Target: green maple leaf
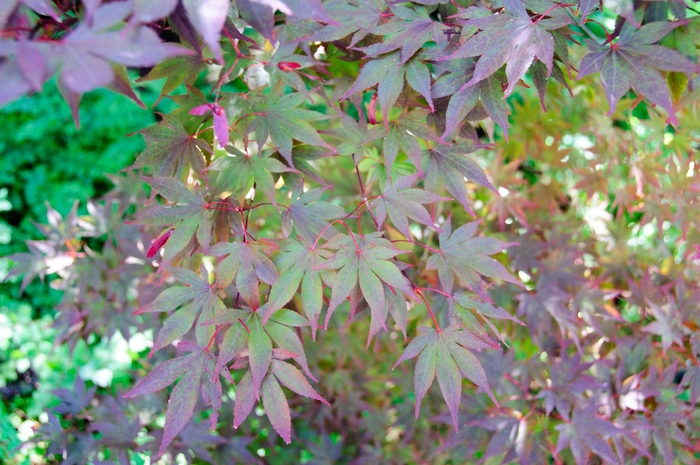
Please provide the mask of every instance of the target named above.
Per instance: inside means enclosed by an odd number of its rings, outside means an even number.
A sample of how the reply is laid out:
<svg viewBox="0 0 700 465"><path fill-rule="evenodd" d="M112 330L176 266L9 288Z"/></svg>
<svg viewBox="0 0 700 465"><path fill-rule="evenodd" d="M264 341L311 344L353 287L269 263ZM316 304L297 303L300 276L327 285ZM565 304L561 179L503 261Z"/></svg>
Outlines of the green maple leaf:
<svg viewBox="0 0 700 465"><path fill-rule="evenodd" d="M462 321L465 325L467 329L487 342L490 342L488 335L479 321L476 317L478 315L507 347L506 342L490 319L505 319L513 321L524 326L524 323L504 310L503 308L495 306L488 302L481 302L463 291L458 291L450 302L451 308ZM497 348L497 344L493 343L493 346Z"/></svg>
<svg viewBox="0 0 700 465"><path fill-rule="evenodd" d="M218 194L231 191L242 205L245 197L254 186L262 192L276 206L274 179L272 173L295 172L277 159L269 157L273 152L265 150L256 155L246 154L233 147L227 145L226 150L231 156L218 158L212 165L211 170L219 170L214 185L214 192Z"/></svg>
<svg viewBox="0 0 700 465"><path fill-rule="evenodd" d="M331 297L325 322L326 328L335 309L358 288L370 307L372 318L382 321L381 326L386 329L382 319L386 317L386 297L385 290L387 286L394 292L400 291L405 295L411 297L415 295L410 284L391 259L404 252L394 247L391 242L380 237L380 232L360 236L353 233L353 238L347 235L340 234L323 246L337 251L333 257L323 263L320 268L338 270L332 287ZM371 335L367 343L369 345Z"/></svg>
<svg viewBox="0 0 700 465"><path fill-rule="evenodd" d="M674 50L655 44L681 23L659 21L637 28L628 23L623 26L617 40L607 45L600 45L591 41L585 41L592 51L582 59L579 69L578 79L593 73L600 72L602 85L610 107L609 116L613 113L619 100L632 87L641 95L647 98L653 103L666 109L673 119L674 112L669 89L665 79L659 71L671 71L687 73L695 73L700 71L700 66L693 62Z"/></svg>
<svg viewBox="0 0 700 465"><path fill-rule="evenodd" d="M161 90L161 94L153 105L157 105L160 100L184 83L189 86L194 85L199 73L205 69L205 64L198 54L170 57L159 63L145 76L136 80L136 82L144 82L163 79L166 79Z"/></svg>
<svg viewBox="0 0 700 465"><path fill-rule="evenodd" d="M339 100L344 100L354 93L361 92L378 84L377 95L386 131L388 131L388 117L389 111L396 102L404 87L404 81L407 80L410 86L424 97L432 108L432 101L430 93L430 73L428 67L416 58L411 59L407 64L402 61L400 52L393 52L385 56L369 61L363 67L354 83Z"/></svg>
<svg viewBox="0 0 700 465"><path fill-rule="evenodd" d="M446 292L451 293L454 286L454 278L455 274L471 290L486 300L489 300L484 291L481 275L495 279L499 279L520 285L519 281L512 277L503 265L488 255L498 253L515 244L503 242L496 239L484 237L472 237L481 221L476 221L465 224L453 232L450 218L442 226L442 231L439 235L440 243L439 253L431 256L428 260L426 269L437 269L440 281Z"/></svg>
<svg viewBox="0 0 700 465"><path fill-rule="evenodd" d="M165 247L163 262L170 263L177 254L186 247L194 237L204 251L208 250L211 239L212 224L211 219L211 214L201 192L191 192L184 183L177 178L157 177L143 179L164 198L176 204L174 205L156 205L145 210L139 215L137 220L129 223L159 226L173 226L174 230Z"/></svg>
<svg viewBox="0 0 700 465"><path fill-rule="evenodd" d="M460 143L447 147L440 145L425 151L423 160L424 182L425 188L430 191L439 194L444 187L470 214L474 214L468 202L469 197L466 185L465 178L486 187L495 192L495 188L491 184L482 168L466 154L477 150L479 147L465 143Z"/></svg>
<svg viewBox="0 0 700 465"><path fill-rule="evenodd" d="M188 269L176 267L168 267L168 271L179 281L187 285L183 287L173 287L165 290L151 303L137 310L135 314L174 311L165 321L150 352L151 355L160 349L185 335L192 327L195 321L203 322L212 318L226 308L216 288L209 284L207 271L202 266L201 273L201 278ZM213 334L212 330L197 324L195 333L198 344L206 345Z"/></svg>
<svg viewBox="0 0 700 465"><path fill-rule="evenodd" d="M218 243L211 247L210 254L219 257L226 256L219 263L216 270L217 276L217 282L222 288L228 286L235 279L235 285L242 299L255 310L260 306L259 280L271 286L278 278L278 273L274 263L270 260L269 256L278 246L263 240L259 241L224 243Z"/></svg>
<svg viewBox="0 0 700 465"><path fill-rule="evenodd" d="M299 364L309 378L316 380L310 371L301 340L293 328L309 325L305 318L296 313L286 309L275 311L264 325L262 315L266 313L266 307L262 306L256 312L246 307L242 309L226 309L213 318L202 323L205 326L231 324L220 346L219 358L214 375L218 377L218 371L234 358L247 359L250 369L252 393L257 400L260 388L274 358L289 356L293 357ZM234 422L235 428L243 421L249 412L234 413ZM273 349L273 342L278 347Z"/></svg>
<svg viewBox="0 0 700 465"><path fill-rule="evenodd" d="M329 252L323 249L314 249L303 243L288 238L280 244L280 253L274 257L274 261L280 273L279 277L270 290L264 322L273 314L289 302L296 294L301 284L301 292L299 296L301 300L301 306L311 326L313 339L315 339L319 316L321 312L323 303L323 275L329 272L317 268L328 258ZM330 281L330 278L326 277L325 281Z"/></svg>
<svg viewBox="0 0 700 465"><path fill-rule="evenodd" d="M416 399L415 414L416 419L419 413L422 400L436 377L440 386L444 398L450 412L455 430L459 430L457 417L462 391L462 378L467 378L486 392L498 406L498 403L492 393L482 365L470 350L490 347L467 331L462 330L461 325L453 325L445 329L439 330L431 328L418 328L422 333L411 341L395 365L394 369L403 361L418 356L414 376L414 386Z"/></svg>
<svg viewBox="0 0 700 465"><path fill-rule="evenodd" d="M342 112L340 115L341 127L333 129L333 134L340 140L336 147L337 153L341 155L350 155L359 157L363 156L368 147L372 146L373 141L380 139L384 136L384 131L379 127L368 128L366 124L359 123L352 118Z"/></svg>
<svg viewBox="0 0 700 465"><path fill-rule="evenodd" d="M330 229L326 229L330 221L345 216L345 211L339 206L320 200L326 189L320 188L315 188L303 192L303 184L293 191L290 205L285 210L282 215L282 230L286 237L292 233L292 225L300 236L309 243L313 243L325 228L324 237L329 240L334 235Z"/></svg>
<svg viewBox="0 0 700 465"><path fill-rule="evenodd" d="M421 163L422 157L422 150L418 141L419 139L430 140L437 140L437 137L428 128L426 122L428 112L424 110L415 110L407 113L403 113L394 121L389 121L389 130L384 139L382 147L387 173L391 173L391 168L399 152L402 151L411 161L418 171L418 175L423 176Z"/></svg>
<svg viewBox="0 0 700 465"><path fill-rule="evenodd" d="M297 140L306 144L324 147L331 150L335 150L323 140L315 128L310 125L307 121L319 121L328 119L330 117L318 112L304 109L299 106L306 100L307 95L300 93L287 94L280 97L273 92L268 97L264 103L252 106L260 115L253 120L248 127L249 132L255 131L260 151L269 137L272 143L279 152L283 156L290 166L293 166L292 149L293 140Z"/></svg>
<svg viewBox="0 0 700 465"><path fill-rule="evenodd" d="M215 360L212 354L202 347L189 342L180 342L178 348L192 353L165 361L152 370L147 376L139 381L124 397L130 397L159 391L179 380L171 392L167 406L163 436L158 454L162 455L175 436L181 432L192 416L201 390L206 403L212 406L213 412L209 420L215 429L222 398L222 387L218 379L213 380L205 374L213 369Z"/></svg>
<svg viewBox="0 0 700 465"><path fill-rule="evenodd" d="M458 59L451 61L448 65L449 72L438 78L433 85L431 91L434 99L451 96L445 115L445 128L440 139L444 141L476 107L480 100L483 108L494 121L503 128L506 138L508 137L508 115L509 109L501 81L505 82L505 73L499 71L479 82L471 85L467 85L474 73L475 63L472 59Z"/></svg>
<svg viewBox="0 0 700 465"><path fill-rule="evenodd" d="M146 142L146 148L128 169L135 169L147 166L152 167L155 176L184 178L188 175L191 168L203 178L203 172L206 167L206 162L203 153L212 153L210 145L203 140L191 136L179 120L171 115L162 115L163 121L157 125L151 126L140 131Z"/></svg>
<svg viewBox="0 0 700 465"><path fill-rule="evenodd" d="M379 228L382 227L388 215L394 225L405 237L410 238L408 218L412 219L433 229L439 230L432 217L422 204L434 203L444 200L448 200L431 192L411 187L416 182L417 176L403 176L392 183L388 181L381 196L370 203L371 208L375 208L375 213Z"/></svg>

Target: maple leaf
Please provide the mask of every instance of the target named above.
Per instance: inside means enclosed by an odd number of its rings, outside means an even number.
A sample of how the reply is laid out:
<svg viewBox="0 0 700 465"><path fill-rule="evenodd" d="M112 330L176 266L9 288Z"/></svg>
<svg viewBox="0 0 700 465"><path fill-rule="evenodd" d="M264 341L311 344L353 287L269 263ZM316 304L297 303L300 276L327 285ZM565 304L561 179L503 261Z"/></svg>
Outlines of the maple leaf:
<svg viewBox="0 0 700 465"><path fill-rule="evenodd" d="M375 2L370 0L359 0L356 5L344 1L332 0L324 4L326 11L334 23L326 25L318 31L303 39L308 42L316 41L325 42L333 42L344 38L351 34L355 34L348 45L353 46L369 34L369 29L376 25L382 17L383 13L383 8Z"/></svg>
<svg viewBox="0 0 700 465"><path fill-rule="evenodd" d="M404 80L428 101L432 110L432 101L430 93L430 73L427 66L416 58L406 64L401 58L400 52L393 52L381 58L375 59L365 63L356 80L340 99L342 101L355 93L363 91L378 84L377 95L386 131L388 131L388 112L396 102L404 87Z"/></svg>
<svg viewBox="0 0 700 465"><path fill-rule="evenodd" d="M597 407L592 406L576 411L570 423L565 423L554 426L560 433L554 454L558 454L569 445L577 465L587 463L588 456L591 450L603 459L612 463L618 462L617 458L606 438L612 436L616 436L629 433L597 415Z"/></svg>
<svg viewBox="0 0 700 465"><path fill-rule="evenodd" d="M681 346L683 345L683 336L678 328L677 317L677 308L671 304L667 311L647 299L646 302L649 307L650 313L654 316L656 320L642 328L642 331L660 336L661 340L663 353L665 353L674 342Z"/></svg>
<svg viewBox="0 0 700 465"><path fill-rule="evenodd" d="M502 242L496 239L483 237L472 238L481 220L468 223L452 232L451 219L448 218L442 226L442 232L439 233L440 245L439 253L432 255L428 260L426 268L438 270L440 282L447 293L451 293L454 286L454 275L464 282L469 289L486 300L490 300L486 295L480 275L520 285L519 281L511 276L502 264L489 256L502 251L509 247L518 244Z"/></svg>
<svg viewBox="0 0 700 465"><path fill-rule="evenodd" d="M198 324L223 311L225 307L217 290L208 281L208 273L205 268L201 269L201 278L188 269L176 267L168 267L168 271L179 281L187 285L186 287L174 287L166 289L151 303L138 309L134 314L174 311L165 321L150 352L150 355L186 334L191 328L196 319L199 320L195 331L197 342L201 345L206 345L213 334L212 330Z"/></svg>
<svg viewBox="0 0 700 465"><path fill-rule="evenodd" d="M548 28L557 28L537 20L533 21L528 14L521 0L504 0L505 12L481 18L468 19L464 24L478 28L479 32L468 39L452 54L444 58L445 60L480 56L473 75L463 87L469 87L491 76L505 64L508 85L505 91L506 96L510 95L514 87L530 66L536 56L547 67L547 77L551 73L554 55L554 39Z"/></svg>
<svg viewBox="0 0 700 465"><path fill-rule="evenodd" d="M308 122L325 120L330 117L318 112L299 108L306 99L306 95L298 92L284 95L279 98L274 92L269 95L264 105L254 105L255 110L261 113L246 129L250 132L255 131L260 152L269 137L272 143L279 152L283 156L290 166L293 166L292 151L293 138L306 144L324 147L330 150L335 150L323 140L318 133Z"/></svg>
<svg viewBox="0 0 700 465"><path fill-rule="evenodd" d="M404 252L397 248L389 241L380 237L382 233L378 232L361 236L355 235L351 236L340 234L325 244L324 248L336 250L335 254L318 268L338 270L332 288L331 297L324 326L327 326L334 311L358 287L370 307L373 319L378 318L383 322L386 312L385 287L400 291L409 298L415 296L411 285L391 259ZM371 339L371 335L367 342L368 346ZM386 329L382 322L381 326Z"/></svg>
<svg viewBox="0 0 700 465"><path fill-rule="evenodd" d="M388 215L394 225L405 237L410 238L408 218L412 219L433 229L440 231L438 227L431 216L422 204L434 203L450 199L443 198L431 192L411 187L417 181L417 176L403 176L394 182L388 181L381 196L371 202L370 205L375 211L378 229L382 227Z"/></svg>
<svg viewBox="0 0 700 465"><path fill-rule="evenodd" d="M387 175L391 178L391 168L399 152L402 151L411 161L418 171L419 176L423 177L422 167L421 163L422 159L422 150L418 141L419 138L427 140L437 140L436 136L426 128L426 112L422 111L413 111L409 113L404 113L395 121L388 121L389 129L383 141L382 148L386 167Z"/></svg>
<svg viewBox="0 0 700 465"><path fill-rule="evenodd" d="M333 133L340 140L335 149L339 155L350 155L360 157L364 156L364 154L372 145L373 141L380 139L385 135L381 128L377 127L368 128L366 124L362 121L359 123L344 113L340 114L341 127L334 129Z"/></svg>
<svg viewBox="0 0 700 465"><path fill-rule="evenodd" d="M242 205L247 194L254 186L262 192L276 206L274 179L272 173L295 172L295 170L285 165L280 161L271 157L272 152L268 150L263 151L257 155L244 153L234 147L229 146L224 149L233 156L219 158L211 165L211 169L219 172L214 183L214 192L219 194L231 191Z"/></svg>
<svg viewBox="0 0 700 465"><path fill-rule="evenodd" d="M452 325L445 329L439 330L424 327L418 329L422 333L412 340L396 363L393 369L404 361L418 356L414 378L414 385L416 400L415 415L417 419L422 400L436 377L446 403L450 412L455 430L459 430L457 415L461 398L462 388L462 378L465 377L489 394L494 403L499 404L492 393L482 365L475 356L471 353L470 349L480 349L488 347L482 340L463 330L461 325Z"/></svg>
<svg viewBox="0 0 700 465"><path fill-rule="evenodd" d="M184 7L191 22L194 27L201 35L205 42L210 48L219 62L223 64L223 58L219 41L220 35L227 17L230 4L229 0L183 0Z"/></svg>
<svg viewBox="0 0 700 465"><path fill-rule="evenodd" d="M695 404L698 398L700 398L700 367L696 366L691 366L686 369L686 371L679 385L682 386L689 385L690 392L689 395L689 400L691 404Z"/></svg>
<svg viewBox="0 0 700 465"><path fill-rule="evenodd" d="M262 240L248 242L218 243L211 247L210 254L217 257L227 256L221 260L217 267L217 282L222 288L227 286L236 278L236 288L245 302L249 304L254 310L260 306L259 280L271 286L278 278L278 273L274 264L268 256L278 247L267 241Z"/></svg>
<svg viewBox="0 0 700 465"><path fill-rule="evenodd" d="M297 394L320 401L329 406L327 401L315 391L302 374L292 365L280 360L272 360L270 364L270 370L262 382L261 391L262 403L266 414L276 432L282 437L288 445L291 441L291 412L280 383ZM236 407L240 403L245 407L238 411L234 410L234 428L238 425L250 414L256 398L250 388L249 371L244 376L237 391Z"/></svg>
<svg viewBox="0 0 700 465"><path fill-rule="evenodd" d="M669 88L664 78L659 71L674 71L686 73L695 73L700 71L700 67L676 51L656 44L657 42L682 23L661 21L652 23L636 28L629 23L624 24L616 41L603 46L591 41L586 41L586 45L592 50L582 60L579 68L578 79L597 72L601 72L601 80L610 108L608 116L612 115L620 99L632 86L640 95L645 97L654 104L662 107L668 111L672 120L675 120L673 105L671 100Z"/></svg>
<svg viewBox="0 0 700 465"><path fill-rule="evenodd" d="M155 32L150 27L138 26L117 31L111 30L131 13L131 3L104 4L94 12L94 20L90 22L83 22L56 45L46 50L49 54L59 54L62 60L61 73L61 80L71 91L81 94L110 83L115 76L109 61L131 67L145 67L154 66L167 57L192 53L188 49L171 44L162 43Z"/></svg>
<svg viewBox="0 0 700 465"><path fill-rule="evenodd" d="M501 307L497 307L488 302L481 302L463 291L458 291L450 302L450 304L460 318L466 325L466 329L473 332L487 342L490 340L475 316L478 315L501 340L506 345L501 334L490 319L505 319L513 321L524 326L525 324L517 318L511 315ZM492 345L497 348L497 344ZM473 312L468 311L472 308Z"/></svg>
<svg viewBox="0 0 700 465"><path fill-rule="evenodd" d="M246 358L250 368L244 375L239 384L234 412L234 427L238 427L249 414L262 388L263 402L265 394L265 380L270 372L275 373L275 359L282 359L291 356L300 364L306 375L315 380L310 371L301 340L292 327L306 326L308 322L297 313L284 309L273 312L263 327L262 314L267 313L265 305L256 311L246 308L240 310L228 309L202 324L206 326L217 324L234 324L228 329L220 349L219 359L216 365L215 377L225 364L235 357ZM299 370L285 362L282 375L277 377L294 392L321 400L320 396L315 397L307 394L312 390ZM289 379L296 380L288 385L285 381ZM280 348L273 348L272 341ZM276 412L266 412L271 416ZM300 382L299 377L307 384ZM247 347L247 352L243 350Z"/></svg>
<svg viewBox="0 0 700 465"><path fill-rule="evenodd" d="M204 375L206 371L212 370L215 362L213 355L204 348L189 342L183 342L178 345L179 349L187 351L192 353L162 362L123 396L126 398L155 392L163 389L180 379L170 394L168 402L163 436L158 454L162 455L170 443L183 429L192 417L203 381L206 382L209 377ZM214 397L210 397L208 402L214 406L215 413L221 403L222 392L220 382L216 380L213 384Z"/></svg>
<svg viewBox="0 0 700 465"><path fill-rule="evenodd" d="M508 141L508 117L509 107L504 95L502 82L506 80L505 73L498 71L491 76L471 86L466 85L474 74L475 62L470 58L463 58L447 62L447 72L436 80L431 89L431 95L435 99L451 96L445 112L445 127L439 140L444 141L460 124L467 117L480 109L488 114L494 122L503 128L504 135ZM482 105L478 105L480 99Z"/></svg>
<svg viewBox="0 0 700 465"><path fill-rule="evenodd" d="M183 55L168 58L157 64L147 75L136 80L136 82L144 82L165 79L160 95L153 105L157 105L163 97L169 94L183 84L193 86L199 74L206 66L201 57L197 55Z"/></svg>
<svg viewBox="0 0 700 465"><path fill-rule="evenodd" d="M364 48L365 53L369 55L377 55L392 52L401 48L401 57L400 64L403 65L421 49L427 41L431 40L436 43L440 43L444 36L441 30L444 26L431 18L427 10L422 7L409 8L396 4L389 4L389 9L394 14L391 21L369 29L371 33L385 36L384 40L375 45Z"/></svg>
<svg viewBox="0 0 700 465"><path fill-rule="evenodd" d="M131 170L148 166L152 168L155 175L163 177L175 177L179 178L189 173L190 168L202 177L207 164L203 153L211 154L212 150L207 142L190 135L179 120L169 115L162 115L163 119L158 125L148 127L140 131L146 143L146 149L141 152L133 164L127 169Z"/></svg>
<svg viewBox="0 0 700 465"><path fill-rule="evenodd" d="M286 208L282 215L282 230L285 236L289 236L294 228L302 238L309 243L313 243L322 231L325 238L330 239L334 234L328 227L328 221L344 217L346 212L340 207L331 203L320 200L326 189L320 188L310 189L303 193L303 184L292 192L291 204Z"/></svg>
<svg viewBox="0 0 700 465"><path fill-rule="evenodd" d="M280 243L280 252L273 259L278 268L280 275L272 287L268 298L267 309L263 320L265 324L268 318L289 302L296 294L301 284L301 292L299 296L301 300L301 306L311 325L313 339L315 340L318 323L318 318L321 312L323 303L323 281L322 277L324 270L317 269L328 256L328 251L312 248L305 244L288 238Z"/></svg>
<svg viewBox="0 0 700 465"><path fill-rule="evenodd" d="M169 238L163 257L163 263L170 263L178 253L182 251L194 237L204 250L208 250L212 227L210 213L200 191L193 194L180 179L163 177L144 177L145 181L166 199L177 204L173 205L157 205L143 211L135 221L126 222L130 224L173 226L174 231Z"/></svg>
<svg viewBox="0 0 700 465"><path fill-rule="evenodd" d="M423 159L424 185L427 190L438 194L442 192L443 186L470 214L474 214L469 204L465 178L484 186L495 192L495 188L490 183L483 169L474 161L466 155L480 148L466 143L460 143L447 147L439 145L432 149L425 150Z"/></svg>

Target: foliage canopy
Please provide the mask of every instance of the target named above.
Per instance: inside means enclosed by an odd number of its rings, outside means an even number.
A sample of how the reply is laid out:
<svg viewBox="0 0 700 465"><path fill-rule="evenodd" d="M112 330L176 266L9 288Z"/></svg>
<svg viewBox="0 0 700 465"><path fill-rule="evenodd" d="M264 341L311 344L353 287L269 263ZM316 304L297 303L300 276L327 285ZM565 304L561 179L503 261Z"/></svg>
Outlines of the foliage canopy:
<svg viewBox="0 0 700 465"><path fill-rule="evenodd" d="M590 463L697 463L699 453L697 401L700 397L697 178L693 154L700 143L698 93L700 15L683 1L520 1L249 0L85 1L14 0L0 5L0 105L39 89L53 76L78 125L82 95L104 85L142 104L126 68L142 70L137 83L164 80L159 99L172 102L155 124L138 131L146 146L106 197L63 215L50 207L43 241L27 241L29 252L14 254L10 277L23 276L21 285L57 273L52 285L64 291L57 318L58 342L73 348L94 336L129 338L152 327L158 331L148 353L134 354L135 381L124 393L108 386L88 389L79 378L38 430L33 444L55 460L67 463L136 462L146 455L215 463L254 462L252 450L274 463L464 463Z"/></svg>

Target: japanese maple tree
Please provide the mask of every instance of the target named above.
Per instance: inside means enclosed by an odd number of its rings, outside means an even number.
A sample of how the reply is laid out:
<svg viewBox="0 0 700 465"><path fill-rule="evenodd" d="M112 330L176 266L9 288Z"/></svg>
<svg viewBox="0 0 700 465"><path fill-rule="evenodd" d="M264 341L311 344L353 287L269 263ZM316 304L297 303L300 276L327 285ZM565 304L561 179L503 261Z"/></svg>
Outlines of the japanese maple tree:
<svg viewBox="0 0 700 465"><path fill-rule="evenodd" d="M87 216L50 212L45 241L28 242L29 252L10 256L23 283L58 272L64 296L56 322L63 330L59 343L155 330L151 350L135 360L134 385L95 393L78 380L38 432L37 440L54 459L68 463L131 462L141 455L221 463L254 463L253 450L272 463L657 463L697 463L699 450L700 328L698 177L693 155L698 148L700 11L684 1L421 0L412 2L380 0L142 0L114 1L10 0L0 4L0 104L39 90L53 76L78 125L81 95L104 85L140 103L139 83L164 80L158 100L169 101L157 124L139 131L147 145L105 199L90 204ZM139 69L136 89L128 70Z"/></svg>

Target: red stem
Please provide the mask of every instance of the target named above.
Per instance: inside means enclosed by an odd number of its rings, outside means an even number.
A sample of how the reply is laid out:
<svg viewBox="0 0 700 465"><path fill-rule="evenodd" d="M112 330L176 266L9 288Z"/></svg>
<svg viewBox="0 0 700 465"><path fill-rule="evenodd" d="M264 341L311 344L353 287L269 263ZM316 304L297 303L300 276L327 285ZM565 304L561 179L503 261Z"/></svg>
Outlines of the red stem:
<svg viewBox="0 0 700 465"><path fill-rule="evenodd" d="M435 292L440 294L444 296L449 299L453 299L453 296L443 291L433 288L423 287L419 287L421 288L415 288L416 291L420 291L425 290Z"/></svg>
<svg viewBox="0 0 700 465"><path fill-rule="evenodd" d="M336 223L342 224L346 228L349 233L351 239L355 246L357 253L361 253L359 247L354 237L354 234L347 224L342 220L334 220L325 227L322 230L315 241L313 246L310 248L314 251L320 239L327 229L331 226Z"/></svg>
<svg viewBox="0 0 700 465"><path fill-rule="evenodd" d="M416 294L420 297L425 304L431 317L433 322L436 327L437 332L439 333L442 331L430 306L427 301L423 295L420 291L420 288L415 288L414 290Z"/></svg>
<svg viewBox="0 0 700 465"><path fill-rule="evenodd" d="M209 351L210 347L212 344L219 331L222 327L222 325L218 325L215 331L215 332L211 338L205 349L205 351Z"/></svg>

